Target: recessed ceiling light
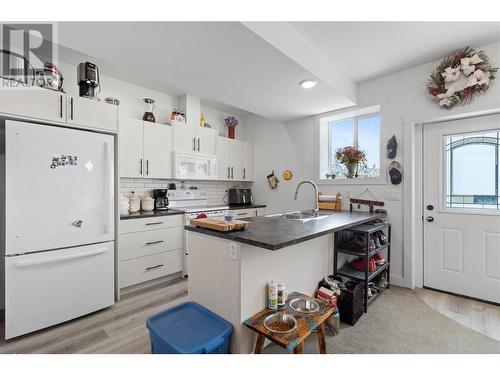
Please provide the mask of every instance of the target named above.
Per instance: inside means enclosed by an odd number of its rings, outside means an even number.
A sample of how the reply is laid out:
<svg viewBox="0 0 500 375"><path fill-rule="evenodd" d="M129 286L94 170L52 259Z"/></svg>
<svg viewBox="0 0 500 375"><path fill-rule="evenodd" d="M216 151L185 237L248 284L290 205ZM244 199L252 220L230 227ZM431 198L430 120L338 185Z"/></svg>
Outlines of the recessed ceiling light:
<svg viewBox="0 0 500 375"><path fill-rule="evenodd" d="M311 80L303 80L305 81L301 81L300 84L301 87L307 89L313 88L317 83L317 81Z"/></svg>

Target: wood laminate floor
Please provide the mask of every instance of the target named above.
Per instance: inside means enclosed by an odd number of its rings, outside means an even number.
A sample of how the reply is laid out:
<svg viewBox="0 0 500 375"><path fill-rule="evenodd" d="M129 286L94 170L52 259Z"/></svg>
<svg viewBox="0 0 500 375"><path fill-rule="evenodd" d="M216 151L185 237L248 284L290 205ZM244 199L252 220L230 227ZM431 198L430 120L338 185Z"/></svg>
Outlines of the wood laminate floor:
<svg viewBox="0 0 500 375"><path fill-rule="evenodd" d="M4 334L4 321L3 312L0 312L0 353L113 353L117 354L150 353L150 343L148 331L145 325L147 318L154 314L187 300L187 280L180 278L126 294L121 300L111 307L57 326L7 341L3 340ZM500 307L490 305L443 293L425 289L417 289L413 291L402 289L403 295L415 294L426 304L449 318L492 338L500 341ZM354 346L366 341L366 332L357 337L354 332L346 332L343 339L350 342L345 346L346 352L364 353L358 349L352 349L349 345ZM333 337L331 353L339 352L339 337ZM386 308L390 311L396 308L399 300L404 297L398 298ZM374 353L373 348L367 348L366 352ZM410 346L406 352L413 352ZM314 351L317 345L314 340ZM386 352L392 352L389 347ZM409 341L403 337L404 342ZM381 315L386 316L387 312Z"/></svg>
<svg viewBox="0 0 500 375"><path fill-rule="evenodd" d="M0 319L0 353L116 353L150 353L150 344L148 331L145 325L147 318L154 314L187 300L187 279L176 279L125 295L111 307L65 323L31 334L26 335L6 341L4 339L4 313Z"/></svg>
<svg viewBox="0 0 500 375"><path fill-rule="evenodd" d="M427 305L453 320L461 324L487 336L500 341L500 306L490 304L437 291L426 289L416 288L415 291L419 298L423 300Z"/></svg>

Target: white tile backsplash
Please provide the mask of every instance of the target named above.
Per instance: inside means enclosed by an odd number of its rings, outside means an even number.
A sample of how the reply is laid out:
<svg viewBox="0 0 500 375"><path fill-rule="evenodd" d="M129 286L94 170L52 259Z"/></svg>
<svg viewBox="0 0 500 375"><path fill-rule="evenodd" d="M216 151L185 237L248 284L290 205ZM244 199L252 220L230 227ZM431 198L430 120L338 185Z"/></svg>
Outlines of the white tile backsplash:
<svg viewBox="0 0 500 375"><path fill-rule="evenodd" d="M193 187L207 191L207 199L209 205L219 205L224 204L224 200L227 189L233 187L245 187L250 188L253 184L249 182L215 181L185 181L184 184L186 189ZM132 191L141 198L144 194L148 194L152 195L152 190L158 188L168 188L169 183L174 183L177 185L177 189L180 189L182 181L178 180L152 179L138 178L120 178L120 194L122 195L129 196Z"/></svg>

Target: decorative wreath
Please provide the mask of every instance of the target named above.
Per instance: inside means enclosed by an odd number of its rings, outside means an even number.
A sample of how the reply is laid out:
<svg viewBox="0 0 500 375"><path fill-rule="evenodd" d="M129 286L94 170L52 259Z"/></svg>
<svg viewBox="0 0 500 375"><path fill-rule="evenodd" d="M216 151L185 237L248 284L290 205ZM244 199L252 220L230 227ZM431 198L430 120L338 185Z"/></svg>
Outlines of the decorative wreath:
<svg viewBox="0 0 500 375"><path fill-rule="evenodd" d="M449 109L460 103L463 105L471 102L475 96L482 94L489 88L490 81L494 79L498 68L494 68L490 63L489 58L482 50L478 50L467 47L445 58L431 75L427 87L429 92L432 96L434 101L438 102L441 107Z"/></svg>

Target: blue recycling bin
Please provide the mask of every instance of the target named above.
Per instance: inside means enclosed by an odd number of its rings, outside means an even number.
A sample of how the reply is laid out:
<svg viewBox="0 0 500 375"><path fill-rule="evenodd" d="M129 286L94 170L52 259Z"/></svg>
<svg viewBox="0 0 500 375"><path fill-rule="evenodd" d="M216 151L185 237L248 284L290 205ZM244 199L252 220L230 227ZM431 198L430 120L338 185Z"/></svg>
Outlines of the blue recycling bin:
<svg viewBox="0 0 500 375"><path fill-rule="evenodd" d="M227 354L229 350L229 339L232 332L232 326L229 322L202 306L194 302L187 302L174 307L150 317L147 321L146 325L149 331L151 342L151 350L153 354Z"/></svg>

